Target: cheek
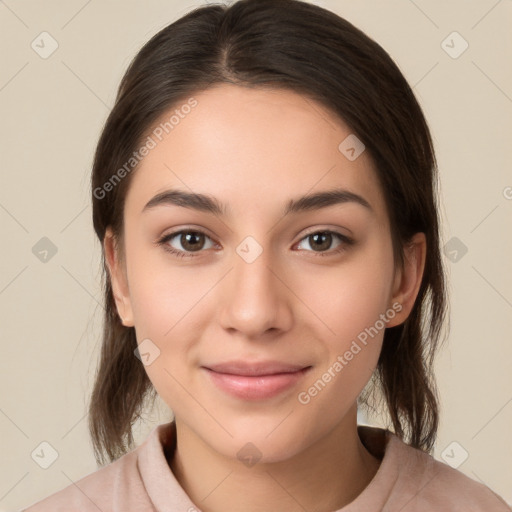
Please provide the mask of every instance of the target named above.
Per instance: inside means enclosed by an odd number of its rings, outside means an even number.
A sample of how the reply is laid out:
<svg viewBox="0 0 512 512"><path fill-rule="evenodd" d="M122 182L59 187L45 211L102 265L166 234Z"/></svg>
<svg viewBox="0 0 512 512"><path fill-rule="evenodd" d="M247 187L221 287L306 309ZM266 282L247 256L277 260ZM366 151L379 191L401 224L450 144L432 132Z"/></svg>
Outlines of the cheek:
<svg viewBox="0 0 512 512"><path fill-rule="evenodd" d="M130 291L136 334L138 343L150 341L148 346L155 355L145 367L146 372L161 399L173 410L180 410L188 404L190 398L179 383L186 383L187 362L190 357L190 346L193 340L189 333L195 330L189 323L194 314L194 309L201 306L200 298L205 292L204 287L192 285L190 275L168 265L147 265L147 260L134 258L132 260L132 278Z"/></svg>
<svg viewBox="0 0 512 512"><path fill-rule="evenodd" d="M150 364L145 366L145 370L160 396L170 405L178 407L180 402L187 403L187 393L181 393L179 383L187 380L187 369L197 350L196 344L204 328L200 319L209 316L205 312L211 299L209 292L218 280L218 276L212 274L212 269L182 266L170 261L165 254L159 254L163 249L143 250L133 242L128 263L128 279L137 340L139 344L148 338L152 342L148 344L157 355Z"/></svg>
<svg viewBox="0 0 512 512"><path fill-rule="evenodd" d="M134 321L138 332L145 337L154 337L158 340L164 340L172 336L173 331L180 321L187 321L186 316L193 313L194 308L200 307L201 298L205 295L211 286L212 276L208 277L205 271L199 272L191 267L181 266L168 258L163 249L138 249L134 248L131 254L131 259L128 264L128 276L130 287L130 298L134 316Z"/></svg>
<svg viewBox="0 0 512 512"><path fill-rule="evenodd" d="M319 266L305 273L298 278L294 290L304 301L310 310L309 317L322 327L318 332L328 343L331 348L341 350L361 333L373 326L391 305L389 300L393 278L393 260L391 246L386 239L382 238L366 244L364 248L347 254L347 258L328 270ZM377 326L383 331L380 321Z"/></svg>
<svg viewBox="0 0 512 512"><path fill-rule="evenodd" d="M323 341L322 361L311 380L320 379L330 387L332 392L344 397L339 404L355 399L373 373L379 357L386 325L383 317L391 321L395 313L388 300L390 296L393 273L393 263L391 246L386 239L376 239L373 244L368 244L364 250L359 251L328 273L319 270L314 273L308 273L306 278L301 279L300 296L308 298L307 304L316 316L309 315L319 327L315 331L315 336ZM323 393L324 399L331 393Z"/></svg>

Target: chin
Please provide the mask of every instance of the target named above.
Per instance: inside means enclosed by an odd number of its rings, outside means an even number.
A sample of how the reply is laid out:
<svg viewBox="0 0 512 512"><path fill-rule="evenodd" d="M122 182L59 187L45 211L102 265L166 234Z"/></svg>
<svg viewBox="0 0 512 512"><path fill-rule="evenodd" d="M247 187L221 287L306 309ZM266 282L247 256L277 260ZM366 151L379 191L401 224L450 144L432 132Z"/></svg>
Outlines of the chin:
<svg viewBox="0 0 512 512"><path fill-rule="evenodd" d="M307 448L309 437L302 422L292 424L291 419L294 413L290 414L289 410L283 415L270 415L266 417L257 417L253 414L251 417L239 418L233 422L219 420L233 436L232 438L227 435L213 439L203 439L226 457L235 458L242 462L249 461L246 465L250 467L254 462L260 463L274 463L288 460ZM288 414L289 418L285 419Z"/></svg>

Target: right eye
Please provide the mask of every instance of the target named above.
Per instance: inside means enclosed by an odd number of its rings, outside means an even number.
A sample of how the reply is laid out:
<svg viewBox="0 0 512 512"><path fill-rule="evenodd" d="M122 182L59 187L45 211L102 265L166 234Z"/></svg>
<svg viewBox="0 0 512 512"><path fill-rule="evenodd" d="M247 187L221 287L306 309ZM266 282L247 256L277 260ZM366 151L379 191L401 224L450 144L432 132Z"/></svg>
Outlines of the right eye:
<svg viewBox="0 0 512 512"><path fill-rule="evenodd" d="M203 249L205 244L205 239L212 240L204 233L197 230L181 230L166 235L156 242L157 244L163 246L163 249L179 257L194 257L194 252L202 252L201 249ZM177 248L169 243L175 239L176 239L181 248Z"/></svg>

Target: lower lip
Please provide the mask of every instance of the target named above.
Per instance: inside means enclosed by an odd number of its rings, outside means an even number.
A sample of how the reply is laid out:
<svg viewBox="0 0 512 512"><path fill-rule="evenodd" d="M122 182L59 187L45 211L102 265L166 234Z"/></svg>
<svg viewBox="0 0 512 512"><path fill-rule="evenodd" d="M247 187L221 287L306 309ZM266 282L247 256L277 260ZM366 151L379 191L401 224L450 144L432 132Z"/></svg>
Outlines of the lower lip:
<svg viewBox="0 0 512 512"><path fill-rule="evenodd" d="M308 372L311 367L308 367L295 372L269 375L250 376L242 375L236 375L216 372L207 368L204 368L216 386L223 391L233 396L246 400L261 400L270 398L276 396L295 385Z"/></svg>

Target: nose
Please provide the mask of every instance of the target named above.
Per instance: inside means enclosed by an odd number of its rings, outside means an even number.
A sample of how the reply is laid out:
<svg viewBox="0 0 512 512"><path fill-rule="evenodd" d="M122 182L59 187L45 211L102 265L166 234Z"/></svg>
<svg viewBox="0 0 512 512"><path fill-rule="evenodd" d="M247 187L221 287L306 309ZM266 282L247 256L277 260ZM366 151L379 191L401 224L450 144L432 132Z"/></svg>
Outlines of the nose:
<svg viewBox="0 0 512 512"><path fill-rule="evenodd" d="M285 277L279 270L279 266L273 261L269 250L264 250L253 259L240 251L233 254L232 269L223 281L219 290L220 310L220 321L223 328L229 331L241 333L247 338L256 339L263 336L268 332L284 331L290 328L293 320L291 308L291 302L293 295L287 286Z"/></svg>

